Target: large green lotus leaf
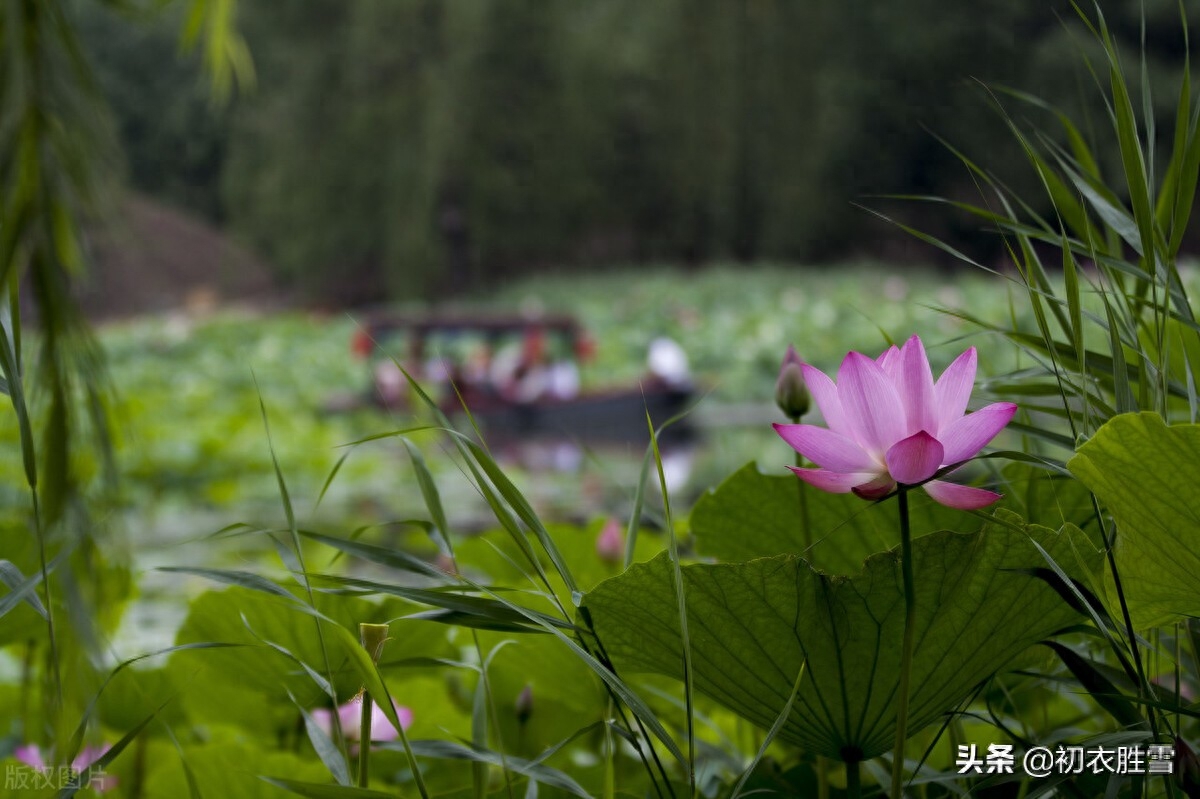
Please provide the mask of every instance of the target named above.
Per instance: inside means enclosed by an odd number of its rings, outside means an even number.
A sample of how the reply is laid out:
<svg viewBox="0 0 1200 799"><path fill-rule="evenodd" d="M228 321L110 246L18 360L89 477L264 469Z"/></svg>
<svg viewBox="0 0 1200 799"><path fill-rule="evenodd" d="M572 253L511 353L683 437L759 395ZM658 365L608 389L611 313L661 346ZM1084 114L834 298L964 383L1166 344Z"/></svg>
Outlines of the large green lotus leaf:
<svg viewBox="0 0 1200 799"><path fill-rule="evenodd" d="M459 564L472 577L491 584L538 588L542 587L528 578L533 570L507 530L494 530L458 543L455 549ZM597 553L597 541L606 520L598 517L587 525L551 524L547 529L577 584L585 590L622 571L622 560L612 562L604 559ZM663 536L641 529L636 541L633 562L645 561L662 551L666 543ZM538 555L546 572L553 575L554 567L534 538L529 536L530 545ZM536 605L538 610L551 610L551 605ZM570 605L570 595L564 592L564 604ZM552 577L552 586L561 584L557 577Z"/></svg>
<svg viewBox="0 0 1200 799"><path fill-rule="evenodd" d="M900 541L896 502L871 503L851 494L830 494L803 484L794 475L768 475L761 473L752 461L698 499L689 521L700 552L729 562L788 553L804 553L814 567L833 574L857 574L867 556L888 550ZM978 518L969 513L941 506L920 490L910 496L910 521L916 535L939 530L974 532L982 526ZM800 504L799 491L804 490L813 547L806 553Z"/></svg>
<svg viewBox="0 0 1200 799"><path fill-rule="evenodd" d="M102 725L113 730L130 730L152 713L157 721L141 734L146 735L162 734L168 727L187 723L186 715L177 699L180 687L164 668L152 669L138 668L136 666L122 669L112 674L97 701L96 712Z"/></svg>
<svg viewBox="0 0 1200 799"><path fill-rule="evenodd" d="M1069 469L1092 491L1116 519L1118 536L1114 555L1133 620L1138 627L1154 626L1188 616L1200 616L1200 503L1200 425L1167 426L1159 415L1152 413L1118 415L1102 426L1068 463Z"/></svg>
<svg viewBox="0 0 1200 799"><path fill-rule="evenodd" d="M296 796L263 780L260 775L282 777L300 781L332 783L327 770L315 756L260 748L253 741L239 740L184 747L182 754L167 742L155 742L147 757L148 767L141 795L145 799L176 799L191 795L181 757L185 759L201 796L246 799L283 799ZM124 787L132 784L132 776L127 774L125 768L113 768L113 772ZM134 758L123 758L123 767L133 762ZM91 795L84 791L80 796Z"/></svg>
<svg viewBox="0 0 1200 799"><path fill-rule="evenodd" d="M321 675L325 675L324 654L313 618L282 598L234 586L228 589L207 592L191 602L189 613L177 635L177 644L200 642L236 643L244 646L173 653L167 668L188 692L211 702L212 695L224 695L223 684L232 683L241 691L250 690L269 697L286 708L291 708L289 693L305 705L324 700L317 685L297 662L264 642L280 647ZM455 654L446 637L446 627L417 619L392 622L390 641L384 651L384 662L398 658L449 657ZM395 599L380 604L359 597L317 594L317 604L322 613L356 633L360 622L381 623L416 610L415 606ZM340 696L352 696L360 686L360 680L335 636L327 633L323 639Z"/></svg>
<svg viewBox="0 0 1200 799"><path fill-rule="evenodd" d="M797 556L785 555L733 564L697 564L683 567L695 688L764 729L774 723L786 702L802 663L808 667L790 717L779 734L786 740L828 757L874 757L888 750L893 742L902 633L905 610L898 550L871 556L856 577L825 575ZM1005 524L990 524L978 533L939 532L913 540L917 611L909 727L913 733L943 716L972 694L973 689L1031 646L1079 618L1050 585L1027 571L1047 567L1033 540L1065 567L1077 561L1072 549L1073 527L1058 533L1044 528L1022 526L1013 514L1001 511ZM680 677L682 652L671 564L665 554L601 584L585 598L601 641L620 672L655 672Z"/></svg>
<svg viewBox="0 0 1200 799"><path fill-rule="evenodd" d="M1011 463L1002 470L1002 483L998 489L1005 495L1000 505L1018 514L1030 524L1037 524L1057 529L1065 524L1072 524L1090 531L1096 529L1095 510L1091 493L1082 483L1068 475L1052 473L1025 463Z"/></svg>
<svg viewBox="0 0 1200 799"><path fill-rule="evenodd" d="M451 737L470 740L471 734L471 709L468 680L463 678L460 670L431 667L431 668L398 670L388 677L388 687L394 701L412 711L413 717L412 725L407 731L411 739Z"/></svg>
<svg viewBox="0 0 1200 799"><path fill-rule="evenodd" d="M544 635L515 637L483 632L478 635L489 652L503 640L509 640L494 656L489 671L490 681L503 740L518 747L513 753L525 757L533 757L582 728L607 718L608 698L599 679L575 654L551 636ZM526 686L530 687L533 701L532 711L524 725L517 723L516 700Z"/></svg>

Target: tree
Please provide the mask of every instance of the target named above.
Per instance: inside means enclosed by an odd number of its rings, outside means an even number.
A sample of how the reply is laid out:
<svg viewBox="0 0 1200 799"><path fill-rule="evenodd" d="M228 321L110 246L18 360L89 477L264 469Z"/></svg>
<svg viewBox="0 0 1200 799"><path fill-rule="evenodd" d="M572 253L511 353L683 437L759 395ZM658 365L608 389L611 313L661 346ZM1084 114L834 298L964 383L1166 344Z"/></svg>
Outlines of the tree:
<svg viewBox="0 0 1200 799"><path fill-rule="evenodd" d="M84 713L96 661L86 649L93 640L91 606L102 601L94 574L97 548L89 525L63 523L80 510L79 453L89 432L101 457L109 455L104 407L106 388L101 356L74 302L71 288L86 264L80 221L94 206L110 147L102 103L67 4L56 0L15 0L0 5L0 177L0 375L17 417L27 486L37 572L49 646L44 723L62 744ZM242 52L230 25L233 0L192 0L187 38L204 43L207 65L218 86L229 87L237 70L224 58ZM34 373L37 392L30 392L22 320L22 293L38 323L39 349ZM63 622L70 621L75 635L61 635ZM7 556L25 542L7 542Z"/></svg>

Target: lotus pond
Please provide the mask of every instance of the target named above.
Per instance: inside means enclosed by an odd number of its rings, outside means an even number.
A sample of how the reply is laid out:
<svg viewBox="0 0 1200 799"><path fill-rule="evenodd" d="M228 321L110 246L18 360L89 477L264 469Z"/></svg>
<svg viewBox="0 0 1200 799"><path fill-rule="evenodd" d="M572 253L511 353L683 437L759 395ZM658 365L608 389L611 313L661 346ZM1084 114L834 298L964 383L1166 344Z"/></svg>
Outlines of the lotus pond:
<svg viewBox="0 0 1200 799"><path fill-rule="evenodd" d="M1138 117L1117 55L1098 20L1097 36L1110 72L1111 142L1124 172L1105 176L1085 139L1066 117L1052 118L1056 135L1021 139L1056 211L1052 220L966 160L988 203L956 205L1005 237L1012 266L1006 277L776 269L639 273L517 286L484 304L576 312L602 345L586 381L595 386L637 380L647 340L667 334L683 344L707 393L694 412L708 433L685 482L673 482L656 438L645 451L589 452L577 470L547 477L504 462L470 431L455 431L432 404L411 415L320 413L327 395L367 381L347 352L355 320L298 315L147 319L106 329L115 437L107 447L61 447L63 431L83 441L103 427L66 426L22 380L20 325L3 318L0 357L14 418L5 417L0 618L0 751L5 796L250 797L673 797L811 796L1200 797L1196 692L1200 670L1200 500L1200 324L1192 309L1195 277L1180 254L1200 172L1200 135L1189 82L1184 80L1168 159L1154 158L1154 123ZM75 475L83 493L66 492L63 474ZM803 360L781 362L790 341Z"/></svg>
<svg viewBox="0 0 1200 799"><path fill-rule="evenodd" d="M355 319L229 312L212 318L166 317L112 325L101 331L116 394L118 485L109 487L98 464L89 521L95 529L82 602L103 602L91 640L64 646L59 658L98 658L108 682L70 679L63 689L91 702L88 740L107 745L152 719L102 774L129 796L367 795L353 785L362 669L387 688L430 796L492 792L599 795L610 785L686 793L689 762L698 792L718 795L743 775L741 790L841 793L848 773L838 754L854 740L868 780L887 781L875 757L889 751L901 627L887 620L902 612L894 555L878 556L899 544L895 504L806 490L784 469L796 455L768 424L787 419L771 405L782 351L794 341L808 361L833 374L847 346L876 354L908 331L924 336L936 374L969 345L979 349L981 387L1027 371L1037 358L932 306L971 307L973 315L999 326L1008 314L1009 284L1001 278L968 275L949 285L932 272L895 276L866 265L849 275L764 268L747 275L715 270L678 291L678 274L667 269L644 278L617 319L609 303L586 301L611 289L603 277L592 292L541 282L491 300L498 307L536 303L577 313L602 345L584 380L597 384L638 379L645 340L663 333L684 341L699 380L712 388L694 410L707 430L690 477L663 501L654 467L641 448L593 453L571 473L532 473L504 464L467 440L429 431L362 440L414 426L414 420L372 409L330 416L321 409L331 391L367 384L365 366L346 357ZM1052 471L997 459L972 473L1006 494L986 520L913 494L909 520L919 535L911 557L921 585L910 748L925 755L915 779L954 760L956 742L1011 744L1010 718L1024 707L1039 707L1042 729L1103 733L1050 648L1030 645L1083 621L1047 560L1078 579L1103 573L1095 525L1069 523L1094 514L1084 485ZM37 722L43 697L30 673L48 657L37 607L27 604L8 613L5 700L17 731ZM370 784L419 793L406 750L376 704ZM387 622L390 638L377 664L356 660L358 624ZM880 281L894 294L877 328L862 313ZM674 579L683 576L689 657L683 659ZM11 507L21 507L19 459L5 462ZM720 416L749 408L751 421L726 427ZM591 617L592 637L579 637L572 620ZM334 696L350 724L332 729ZM36 573L31 549L10 559ZM725 300L735 282L743 299L734 307Z"/></svg>

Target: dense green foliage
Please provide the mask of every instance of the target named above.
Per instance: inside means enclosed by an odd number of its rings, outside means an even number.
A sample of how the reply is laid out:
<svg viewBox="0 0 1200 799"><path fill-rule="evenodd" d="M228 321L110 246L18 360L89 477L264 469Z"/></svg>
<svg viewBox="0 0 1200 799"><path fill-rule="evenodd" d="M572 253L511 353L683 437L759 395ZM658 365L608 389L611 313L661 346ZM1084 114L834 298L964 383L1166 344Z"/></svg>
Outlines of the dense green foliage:
<svg viewBox="0 0 1200 799"><path fill-rule="evenodd" d="M218 221L221 217L220 175L226 155L229 135L229 107L214 102L197 58L181 53L177 34L182 21L182 7L176 4L159 14L120 14L90 3L77 8L79 34L87 48L117 129L130 186Z"/></svg>
<svg viewBox="0 0 1200 799"><path fill-rule="evenodd" d="M241 21L256 60L259 90L241 96L230 114L198 120L198 101L180 66L151 67L173 41L169 25L153 32L91 23L85 30L116 108L135 185L221 216L295 281L356 301L468 288L549 266L639 261L806 260L870 253L894 258L912 251L901 235L851 205L874 193L915 193L977 200L975 182L936 137L986 161L1007 182L1035 196L1036 182L978 81L1027 89L1099 123L1104 107L1090 101L1092 77L1078 56L1095 51L1067 2L993 0L951 5L923 0L883 3L783 0L551 3L528 0L365 0L358 2L290 0L241 7ZM1173 98L1183 45L1175 3L1110 2L1110 24L1121 48L1136 48L1145 5L1149 76L1160 100ZM928 229L991 260L999 255L998 240L969 219L908 209Z"/></svg>

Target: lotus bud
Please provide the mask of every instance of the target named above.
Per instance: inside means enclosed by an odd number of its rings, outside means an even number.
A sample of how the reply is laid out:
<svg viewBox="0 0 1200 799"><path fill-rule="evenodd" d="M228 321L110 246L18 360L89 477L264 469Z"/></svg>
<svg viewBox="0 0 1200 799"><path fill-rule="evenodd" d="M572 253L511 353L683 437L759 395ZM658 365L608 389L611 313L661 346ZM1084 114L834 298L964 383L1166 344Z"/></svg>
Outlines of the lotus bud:
<svg viewBox="0 0 1200 799"><path fill-rule="evenodd" d="M623 561L625 545L621 526L616 518L610 517L603 526L597 538L596 549L598 557L603 561L614 564Z"/></svg>
<svg viewBox="0 0 1200 799"><path fill-rule="evenodd" d="M781 366L775 389L775 400L777 405L789 419L796 421L806 413L810 406L810 395L805 382L802 370L802 363L793 346L789 345L787 352Z"/></svg>
<svg viewBox="0 0 1200 799"><path fill-rule="evenodd" d="M516 699L514 707L517 719L519 724L523 725L528 721L532 714L534 706L534 701L532 688L532 684L526 684Z"/></svg>
<svg viewBox="0 0 1200 799"><path fill-rule="evenodd" d="M389 628L387 624L376 624L360 623L360 642L376 664L380 661L383 648L388 638Z"/></svg>

